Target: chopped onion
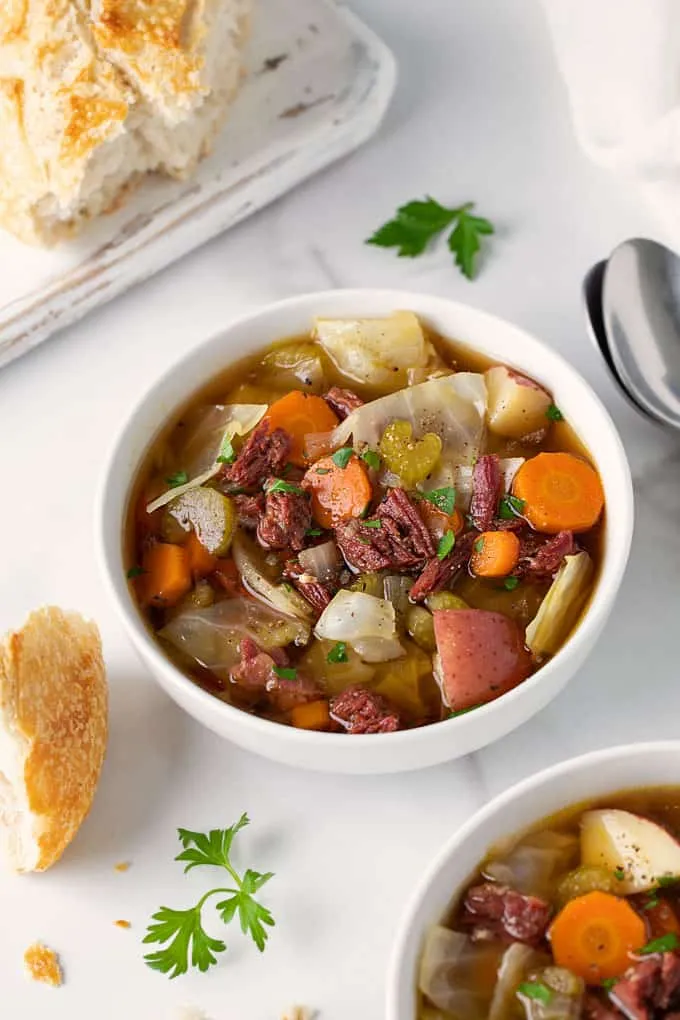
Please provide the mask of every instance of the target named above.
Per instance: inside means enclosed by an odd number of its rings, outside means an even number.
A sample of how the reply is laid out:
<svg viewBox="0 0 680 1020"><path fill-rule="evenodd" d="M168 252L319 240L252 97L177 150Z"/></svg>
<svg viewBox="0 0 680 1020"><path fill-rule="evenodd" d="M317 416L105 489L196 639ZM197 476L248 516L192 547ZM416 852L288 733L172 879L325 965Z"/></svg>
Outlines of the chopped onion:
<svg viewBox="0 0 680 1020"><path fill-rule="evenodd" d="M386 426L396 420L409 422L413 430L413 436L416 440L429 432L438 434L442 441L441 466L444 471L458 464L471 464L479 454L485 429L486 390L483 377L480 373L458 373L409 387L370 402L355 410L333 431L333 447L345 445L352 435L355 448L377 445ZM441 483L439 473L434 473L429 480L433 487Z"/></svg>
<svg viewBox="0 0 680 1020"><path fill-rule="evenodd" d="M279 613L252 599L235 598L218 602L206 608L190 607L181 611L159 632L160 636L189 658L212 672L220 679L228 680L230 668L240 661L240 642L244 636L251 636L261 648L283 647L291 642L304 643L310 630L304 623Z"/></svg>
<svg viewBox="0 0 680 1020"><path fill-rule="evenodd" d="M310 638L310 622L313 617L313 610L308 602L288 585L272 583L262 572L257 565L255 548L248 538L239 530L235 534L232 546L233 558L245 586L255 595L260 597L266 604L284 614L291 616L304 623L304 638L298 643L304 643Z"/></svg>
<svg viewBox="0 0 680 1020"><path fill-rule="evenodd" d="M419 990L437 1007L457 1018L468 1020L487 1020L496 970L501 958L501 946L496 943L475 943L467 936L441 926L433 926L427 933L420 965L418 983ZM486 980L479 979L486 976Z"/></svg>
<svg viewBox="0 0 680 1020"><path fill-rule="evenodd" d="M408 610L410 605L409 600L409 592L414 583L412 578L401 575L388 575L383 579L384 595L385 599L393 604L398 620L403 618Z"/></svg>
<svg viewBox="0 0 680 1020"><path fill-rule="evenodd" d="M530 969L538 966L546 958L540 956L535 950L526 945L519 943L514 943L505 951L498 971L498 975L488 1016L488 1020L506 1020L515 1001L515 997L518 986L525 980Z"/></svg>
<svg viewBox="0 0 680 1020"><path fill-rule="evenodd" d="M526 645L536 657L555 654L576 621L589 593L593 570L593 563L587 552L583 551L574 555L566 557L540 606L536 616L526 628Z"/></svg>
<svg viewBox="0 0 680 1020"><path fill-rule="evenodd" d="M365 593L341 589L334 597L319 618L314 631L315 637L335 641L344 641L351 645L364 660L371 662L388 661L403 655L404 651L396 636L396 620L394 607L390 602Z"/></svg>
<svg viewBox="0 0 680 1020"><path fill-rule="evenodd" d="M466 464L459 464L455 469L446 483L454 486L456 490L456 504L461 510L468 511L471 502L473 487L473 466ZM502 489L504 493L510 492L513 480L517 472L524 462L524 458L501 458L499 461ZM428 480L428 487L432 487L432 482ZM437 484L441 484L440 478Z"/></svg>
<svg viewBox="0 0 680 1020"><path fill-rule="evenodd" d="M322 582L330 581L335 577L341 565L340 555L335 541L333 539L301 551L298 556L299 563L304 571Z"/></svg>
<svg viewBox="0 0 680 1020"><path fill-rule="evenodd" d="M525 463L525 458L519 457L514 458L500 458L499 465L501 476L502 489L504 493L510 492L513 480L520 468Z"/></svg>
<svg viewBox="0 0 680 1020"><path fill-rule="evenodd" d="M546 830L528 836L510 849L508 853L489 862L484 869L485 876L524 894L542 897L550 895L556 876L570 869L578 859L579 847L578 837L552 831Z"/></svg>
<svg viewBox="0 0 680 1020"><path fill-rule="evenodd" d="M374 387L398 384L405 385L407 381L406 371L427 363L428 353L423 332L417 317L411 312L402 311L385 318L365 319L317 319L315 325L316 338L343 374L358 382L369 384Z"/></svg>
<svg viewBox="0 0 680 1020"><path fill-rule="evenodd" d="M236 436L245 436L261 421L269 406L265 404L234 404L230 405L214 405L207 409L199 408L200 418L193 428L189 419L184 428L190 432L188 440L182 449L181 459L188 473L200 472L183 485L171 488L146 506L147 513L152 513L184 493L203 484L219 472L221 465L217 460L224 443L229 442Z"/></svg>
<svg viewBox="0 0 680 1020"><path fill-rule="evenodd" d="M333 441L333 432L309 433L304 435L304 446L305 458L308 463L315 461L330 454L334 450Z"/></svg>

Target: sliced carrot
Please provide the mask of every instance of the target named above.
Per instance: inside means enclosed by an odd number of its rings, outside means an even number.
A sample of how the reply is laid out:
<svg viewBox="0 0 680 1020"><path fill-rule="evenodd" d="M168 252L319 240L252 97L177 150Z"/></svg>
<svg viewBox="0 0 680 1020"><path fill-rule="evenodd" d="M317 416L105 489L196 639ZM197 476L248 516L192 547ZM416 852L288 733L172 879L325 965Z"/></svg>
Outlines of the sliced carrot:
<svg viewBox="0 0 680 1020"><path fill-rule="evenodd" d="M510 531L489 531L481 534L474 542L470 564L472 572L478 577L495 578L504 577L510 574L518 563L520 552L520 544L516 535Z"/></svg>
<svg viewBox="0 0 680 1020"><path fill-rule="evenodd" d="M295 390L273 403L269 408L266 417L271 430L282 427L292 438L292 445L289 458L292 463L299 466L307 466L310 462L305 447L305 435L316 434L332 431L340 421L323 398Z"/></svg>
<svg viewBox="0 0 680 1020"><path fill-rule="evenodd" d="M301 483L303 489L311 493L311 508L315 520L322 528L332 528L343 521L362 516L372 497L372 487L365 464L353 453L344 467L339 466L331 457L323 458L308 469Z"/></svg>
<svg viewBox="0 0 680 1020"><path fill-rule="evenodd" d="M524 502L522 514L537 531L554 535L563 530L578 532L586 531L596 523L602 512L604 504L604 493L599 475L591 465L581 458L569 453L542 453L522 464L516 475L513 484L513 494Z"/></svg>
<svg viewBox="0 0 680 1020"><path fill-rule="evenodd" d="M441 539L446 532L450 531L457 536L462 532L465 524L463 516L459 510L455 509L450 515L440 510L431 503L422 499L418 504L419 511L428 529L436 540Z"/></svg>
<svg viewBox="0 0 680 1020"><path fill-rule="evenodd" d="M140 577L140 598L144 605L154 604L164 606L174 605L191 587L192 582L189 555L185 547L167 543L157 543L148 547L142 556L142 568L144 572Z"/></svg>
<svg viewBox="0 0 680 1020"><path fill-rule="evenodd" d="M317 730L326 729L330 724L330 719L329 704L327 700L321 700L300 705L292 709L291 716L291 720L294 727L306 729Z"/></svg>
<svg viewBox="0 0 680 1020"><path fill-rule="evenodd" d="M618 977L630 966L632 954L641 949L647 941L645 922L627 901L608 893L594 891L570 901L557 916L549 931L555 963L569 970L591 984L598 984L605 979Z"/></svg>
<svg viewBox="0 0 680 1020"><path fill-rule="evenodd" d="M644 911L645 917L649 925L652 938L656 938L671 933L680 935L680 922L676 912L673 907L667 900L660 898L656 904L650 907L645 906Z"/></svg>
<svg viewBox="0 0 680 1020"><path fill-rule="evenodd" d="M194 578L203 578L214 572L219 562L217 557L212 554L202 545L195 532L192 531L185 546L189 556L189 562L191 571Z"/></svg>

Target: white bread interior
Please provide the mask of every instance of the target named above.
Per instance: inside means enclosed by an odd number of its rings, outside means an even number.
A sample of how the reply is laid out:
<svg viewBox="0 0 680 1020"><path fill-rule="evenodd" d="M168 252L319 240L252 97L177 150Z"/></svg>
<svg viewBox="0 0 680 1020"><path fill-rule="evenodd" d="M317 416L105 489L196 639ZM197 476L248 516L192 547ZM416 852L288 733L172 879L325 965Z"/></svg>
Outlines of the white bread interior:
<svg viewBox="0 0 680 1020"><path fill-rule="evenodd" d="M146 173L157 171L185 177L208 150L225 117L241 78L242 55L251 0L4 0L0 5L0 224L27 242L49 244L74 233L89 218L116 207L129 189Z"/></svg>
<svg viewBox="0 0 680 1020"><path fill-rule="evenodd" d="M73 838L91 807L105 754L107 738L107 687L99 634L95 625L74 614L51 607L32 613L22 630L9 634L0 647L0 852L15 871L42 871L57 861Z"/></svg>

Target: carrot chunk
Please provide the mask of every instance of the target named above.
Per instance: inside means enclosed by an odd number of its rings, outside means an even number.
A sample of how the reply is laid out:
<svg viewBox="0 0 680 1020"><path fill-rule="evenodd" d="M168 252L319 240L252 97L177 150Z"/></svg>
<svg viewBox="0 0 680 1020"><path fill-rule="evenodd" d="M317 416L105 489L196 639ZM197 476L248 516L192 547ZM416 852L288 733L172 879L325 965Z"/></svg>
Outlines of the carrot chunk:
<svg viewBox="0 0 680 1020"><path fill-rule="evenodd" d="M323 458L308 469L301 483L302 487L311 494L311 506L314 519L321 527L329 529L344 521L363 515L372 497L372 487L365 464L353 453L341 467L332 457Z"/></svg>
<svg viewBox="0 0 680 1020"><path fill-rule="evenodd" d="M292 709L291 716L291 720L294 727L313 730L322 730L328 728L330 721L329 704L327 700L321 700L299 705Z"/></svg>
<svg viewBox="0 0 680 1020"><path fill-rule="evenodd" d="M305 435L331 432L337 425L339 420L323 398L295 390L273 403L269 408L266 416L270 429L283 428L292 438L292 445L289 459L293 464L305 467L310 463L305 446Z"/></svg>
<svg viewBox="0 0 680 1020"><path fill-rule="evenodd" d="M598 521L604 505L604 494L602 484L598 474L593 467L581 458L569 453L542 453L522 464L513 482L513 494L524 502L523 515L537 531L552 534L565 530L575 532L587 531Z"/></svg>
<svg viewBox="0 0 680 1020"><path fill-rule="evenodd" d="M520 551L520 544L516 535L509 531L489 531L481 534L474 542L470 564L473 573L479 577L492 578L504 577L511 573L518 563Z"/></svg>
<svg viewBox="0 0 680 1020"><path fill-rule="evenodd" d="M549 935L556 964L569 970L590 984L600 984L603 979L619 977L630 965L632 955L646 944L646 924L627 901L609 893L594 891L570 901L557 916L550 929Z"/></svg>
<svg viewBox="0 0 680 1020"><path fill-rule="evenodd" d="M185 547L189 556L189 563L192 575L196 579L205 577L212 573L217 567L218 563L218 558L209 552L203 545L198 538L195 532L192 531Z"/></svg>
<svg viewBox="0 0 680 1020"><path fill-rule="evenodd" d="M140 595L142 604L146 606L153 604L164 606L174 605L191 587L192 581L189 554L184 546L165 543L158 543L149 547L144 553L142 559L142 568L144 572L140 577Z"/></svg>

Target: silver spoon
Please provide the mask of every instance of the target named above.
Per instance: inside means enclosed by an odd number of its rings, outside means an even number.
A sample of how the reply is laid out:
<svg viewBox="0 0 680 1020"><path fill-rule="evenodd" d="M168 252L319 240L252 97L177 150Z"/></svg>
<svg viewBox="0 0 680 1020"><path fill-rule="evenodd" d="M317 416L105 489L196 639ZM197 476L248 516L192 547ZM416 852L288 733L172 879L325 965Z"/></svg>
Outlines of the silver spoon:
<svg viewBox="0 0 680 1020"><path fill-rule="evenodd" d="M584 278L582 287L583 299L591 338L601 353L609 369L623 396L634 409L648 417L648 412L639 404L635 401L624 385L616 369L610 352L605 329L602 302L603 279L607 260L602 260L592 266Z"/></svg>
<svg viewBox="0 0 680 1020"><path fill-rule="evenodd" d="M616 248L604 267L602 287L602 304L604 336L615 373L630 398L648 415L671 427L680 428L680 257L658 242L642 239L633 239L623 243Z"/></svg>

